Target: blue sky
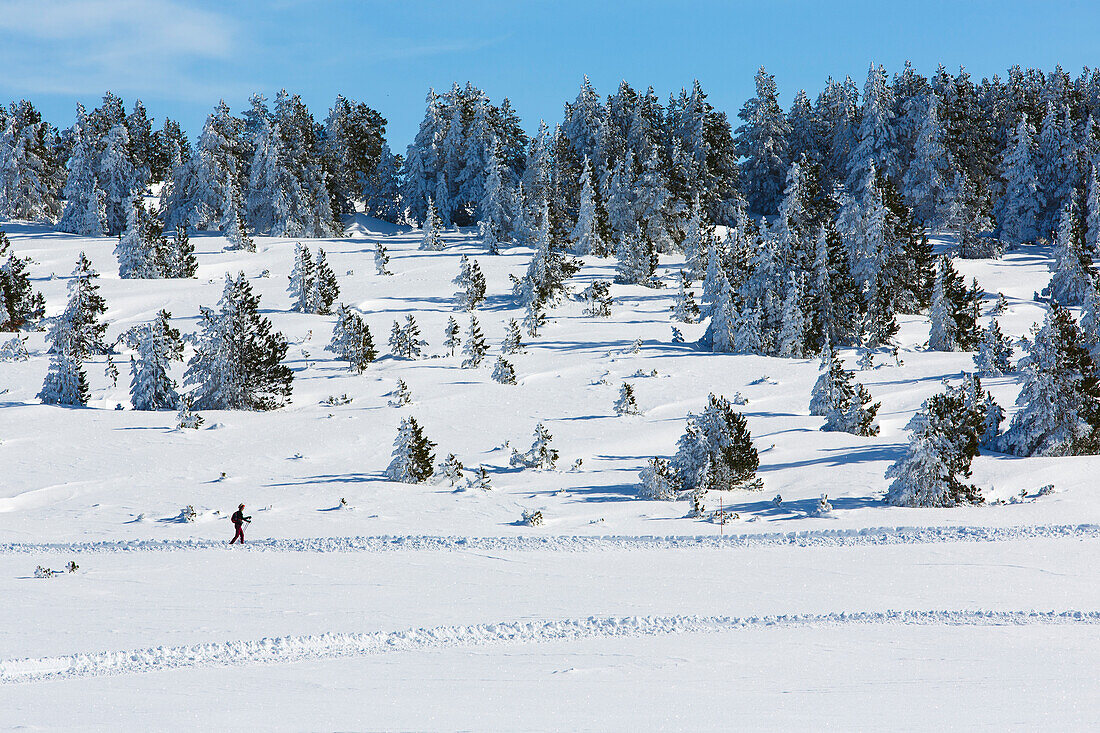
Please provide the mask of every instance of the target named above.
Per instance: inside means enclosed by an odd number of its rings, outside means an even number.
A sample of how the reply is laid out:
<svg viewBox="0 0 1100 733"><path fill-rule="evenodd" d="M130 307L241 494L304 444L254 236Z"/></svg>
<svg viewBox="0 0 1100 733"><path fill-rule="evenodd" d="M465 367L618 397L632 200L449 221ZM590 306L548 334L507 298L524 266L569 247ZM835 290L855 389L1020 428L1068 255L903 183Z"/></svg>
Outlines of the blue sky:
<svg viewBox="0 0 1100 733"><path fill-rule="evenodd" d="M369 104L390 120L388 137L399 152L415 134L427 89L471 80L497 101L508 95L530 131L540 120L559 121L563 102L574 97L585 72L605 96L624 78L637 87L653 86L662 98L699 77L713 104L733 116L753 90L753 74L760 64L776 75L784 107L799 87L815 96L827 76L863 79L871 59L896 72L908 58L927 76L941 63L953 70L964 64L977 79L1001 72L1014 63L1048 69L1058 62L1074 74L1084 65L1100 66L1100 8L1085 2L819 2L787 0L749 2L522 2L403 2L399 0L246 0L226 3L203 0L0 0L0 99L30 98L54 124L70 125L77 100L94 107L107 88L123 96L128 106L139 96L158 122L166 115L178 119L193 136L220 97L240 112L253 90L272 96L281 86L300 94L320 120L338 92Z"/></svg>

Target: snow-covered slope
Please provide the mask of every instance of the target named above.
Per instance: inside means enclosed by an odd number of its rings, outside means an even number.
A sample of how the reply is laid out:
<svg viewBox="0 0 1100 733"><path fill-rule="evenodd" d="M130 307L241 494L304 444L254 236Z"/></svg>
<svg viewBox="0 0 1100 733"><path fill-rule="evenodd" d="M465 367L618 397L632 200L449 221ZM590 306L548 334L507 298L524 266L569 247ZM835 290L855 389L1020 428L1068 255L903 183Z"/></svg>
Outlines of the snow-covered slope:
<svg viewBox="0 0 1100 733"><path fill-rule="evenodd" d="M0 583L7 638L0 634L0 711L0 726L114 727L160 713L151 727L249 727L247 720L219 720L227 700L190 715L170 686L208 693L230 683L264 699L259 727L315 728L300 710L334 697L319 728L636 728L644 710L655 727L727 728L738 719L724 699L774 706L800 684L829 687L770 719L757 709L749 719L757 725L855 725L876 714L919 725L951 717L883 702L918 687L926 668L899 662L908 649L923 658L987 657L989 696L972 698L942 677L934 685L943 700L987 707L986 720L1025 725L1042 717L992 715L1023 683L1004 663L1016 653L1036 663L1043 687L1069 680L1075 667L1040 663L1036 645L1070 646L1095 660L1100 584L1088 558L1097 554L1100 495L1092 479L1100 459L980 456L973 477L991 504L963 509L899 509L883 505L884 472L906 444L904 426L922 401L972 366L970 355L926 352L927 319L902 317L899 359L855 374L882 404L877 438L822 432L807 408L818 361L712 354L693 347L704 326L679 324L688 343L672 343L670 309L676 290L614 285L612 318L587 318L578 300L556 307L545 330L514 358L518 385L498 385L489 377L508 319L523 316L510 294L509 276L523 273L530 249L487 256L473 232L447 232L444 252L419 252L419 232L359 216L344 239L319 241L340 281L341 301L362 311L383 357L358 376L326 350L335 317L292 313L286 287L295 241L258 237L256 253L226 252L220 236L193 234L200 266L197 280L118 280L111 238L84 239L13 221L3 224L18 255L34 257L35 286L46 294L48 315L60 313L76 253L85 250L100 273L111 339L166 307L181 331L194 332L200 307L218 302L225 274L244 271L274 326L289 338L295 391L290 406L269 413L207 412L200 431L175 431L175 413L129 410L127 356L116 356L122 374L116 387L105 377L103 357L86 363L93 399L85 410L43 406L35 399L47 367L44 333L29 334L30 361L0 364ZM726 526L686 517L687 503L638 500L637 473L651 456L673 454L687 412L701 410L708 393L747 397L743 410L759 452L764 490L708 497L736 515ZM1023 246L997 261L959 261L959 272L1010 303L1000 322L1006 333L1021 337L1045 312L1031 295L1048 281L1049 250ZM445 481L411 486L384 480L398 422L414 415L437 450L489 470L493 491L453 490ZM468 316L454 310L452 281L463 253L477 259L488 281L488 298L476 314L493 350L480 369L460 369L461 356L444 356L443 329L450 315L466 330ZM450 678L465 697L436 689L421 716L383 701L400 698L378 676L396 679ZM730 655L775 677L746 699L724 686L705 692L682 681L728 674ZM561 452L558 471L520 471L507 465L512 447L525 451L540 420ZM390 325L411 312L428 342L428 358L408 362L387 356ZM469 678L508 668L520 697L503 703L499 680L489 695L497 712L480 714ZM900 680L868 702L866 673L849 687L825 686L832 672L860 664ZM239 502L247 503L255 552L220 547L232 532L226 517ZM607 706L572 702L585 684L559 684L560 666L608 691ZM586 258L572 289L614 277L614 261ZM633 384L642 415L617 417L612 406L622 382ZM1009 376L982 381L1010 412L1018 382ZM35 564L58 567L72 558L81 566L75 575L34 580ZM1064 717L1065 727L1082 726L1099 715L1093 700ZM389 249L391 277L376 276L372 250L379 241ZM97 674L140 674L164 681L104 685ZM683 709L714 708L716 715L660 716L659 699ZM408 384L414 401L399 409L386 403L399 378ZM545 665L547 654L594 661L598 674L569 663ZM43 713L49 690L61 691L71 706ZM546 524L531 528L519 522L523 510L542 510ZM663 257L659 274L673 285L679 261ZM543 679L555 705L531 701ZM825 517L813 511L824 492L835 509ZM296 663L279 672L234 664ZM967 627L931 637L925 625ZM776 659L814 657L810 670ZM199 513L195 522L176 521L188 504ZM987 626L1026 627L991 638ZM283 683L286 697L258 691Z"/></svg>

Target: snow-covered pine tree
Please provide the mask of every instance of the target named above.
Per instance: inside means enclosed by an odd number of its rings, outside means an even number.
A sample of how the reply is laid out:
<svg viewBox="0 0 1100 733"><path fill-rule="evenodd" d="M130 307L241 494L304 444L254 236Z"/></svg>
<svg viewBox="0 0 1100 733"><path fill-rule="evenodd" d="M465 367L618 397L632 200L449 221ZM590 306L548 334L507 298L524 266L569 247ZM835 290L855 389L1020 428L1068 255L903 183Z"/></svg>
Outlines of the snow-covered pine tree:
<svg viewBox="0 0 1100 733"><path fill-rule="evenodd" d="M617 415L637 415L639 412L634 393L633 386L625 382L621 385L618 397L614 404L614 408Z"/></svg>
<svg viewBox="0 0 1100 733"><path fill-rule="evenodd" d="M172 242L168 242L162 237L158 238L161 250L158 260L158 264L162 277L171 278L195 278L198 264L194 251L194 246L190 241L187 225L182 223L175 226Z"/></svg>
<svg viewBox="0 0 1100 733"><path fill-rule="evenodd" d="M411 392L404 380L398 379L395 389L389 393L390 398L387 403L390 407L399 408L410 403L412 400Z"/></svg>
<svg viewBox="0 0 1100 733"><path fill-rule="evenodd" d="M733 327L733 352L740 354L766 354L766 344L762 331L760 309L754 304L744 303L738 312ZM723 309L723 313L727 312Z"/></svg>
<svg viewBox="0 0 1100 733"><path fill-rule="evenodd" d="M486 283L484 276L477 261L471 261L466 255L462 255L460 262L460 270L458 275L451 281L460 288L455 294L456 308L470 312L476 309L485 299Z"/></svg>
<svg viewBox="0 0 1100 733"><path fill-rule="evenodd" d="M65 206L57 227L59 231L72 233L87 237L103 235L107 230L105 195L98 182L96 174L97 165L96 144L92 131L88 129L88 120L82 105L78 105L76 122L71 129L72 151L66 166L68 174L63 192Z"/></svg>
<svg viewBox="0 0 1100 733"><path fill-rule="evenodd" d="M668 461L654 456L640 473L639 497L644 499L670 501L678 498L679 491L676 479L669 466Z"/></svg>
<svg viewBox="0 0 1100 733"><path fill-rule="evenodd" d="M121 123L111 128L107 134L96 165L95 175L97 184L103 191L106 233L115 234L121 232L125 229L132 196L144 189L144 179L149 172L136 170L129 153L130 140L127 128Z"/></svg>
<svg viewBox="0 0 1100 733"><path fill-rule="evenodd" d="M520 454L514 448L510 460L510 465L515 467L532 468L543 470L553 470L559 457L558 450L550 447L552 436L540 421L536 426L534 433L534 440L530 449L526 453Z"/></svg>
<svg viewBox="0 0 1100 733"><path fill-rule="evenodd" d="M936 283L933 294L933 301L929 314L931 323L929 349L939 351L968 351L977 347L981 337L981 329L977 322L981 297L981 291L976 282L969 288L965 286L961 277L955 270L949 258L945 255L940 260L937 270Z"/></svg>
<svg viewBox="0 0 1100 733"><path fill-rule="evenodd" d="M507 328L502 344L501 350L503 355L511 355L525 352L522 341L522 336L518 322L514 319L510 319Z"/></svg>
<svg viewBox="0 0 1100 733"><path fill-rule="evenodd" d="M123 279L140 278L148 279L164 276L157 260L160 231L145 208L143 198L138 194L133 194L129 202L126 226L115 248L114 252L119 264L119 277Z"/></svg>
<svg viewBox="0 0 1100 733"><path fill-rule="evenodd" d="M461 461L453 453L449 453L445 459L439 463L437 474L448 480L451 488L462 479L464 467Z"/></svg>
<svg viewBox="0 0 1100 733"><path fill-rule="evenodd" d="M200 332L194 339L195 353L188 363L184 384L196 386L192 393L195 409L267 410L279 408L289 400L292 388L293 372L283 363L288 347L285 337L279 332L273 332L271 322L259 312L259 297L254 294L242 271L235 279L227 275L218 311L208 308L200 308Z"/></svg>
<svg viewBox="0 0 1100 733"><path fill-rule="evenodd" d="M699 307L690 288L690 282L687 274L684 270L680 270L680 278L679 287L676 299L671 309L675 320L685 323L695 323L701 313Z"/></svg>
<svg viewBox="0 0 1100 733"><path fill-rule="evenodd" d="M474 469L474 475L468 480L467 487L469 489L492 490L490 477L487 470L483 465L479 465L478 469Z"/></svg>
<svg viewBox="0 0 1100 733"><path fill-rule="evenodd" d="M735 141L737 152L744 160L741 165L742 189L752 211L763 214L775 212L781 198L789 162L788 139L790 132L787 120L778 102L774 76L769 74L761 66L756 75L756 96L748 101L737 115L744 122L736 131Z"/></svg>
<svg viewBox="0 0 1100 733"><path fill-rule="evenodd" d="M499 142L494 134L487 164L488 168L484 186L484 192L480 202L481 219L480 224L484 233L485 243L491 254L499 253L499 243L506 240L510 232L508 212L510 197L505 187L505 177L511 174L501 159Z"/></svg>
<svg viewBox="0 0 1100 733"><path fill-rule="evenodd" d="M1051 281L1047 289L1051 298L1064 306L1080 305L1084 302L1089 285L1093 283L1092 260L1085 246L1085 226L1079 215L1075 195L1071 195L1063 208L1059 221L1054 249Z"/></svg>
<svg viewBox="0 0 1100 733"><path fill-rule="evenodd" d="M21 258L9 251L10 243L4 231L0 229L0 331L17 331L29 324L35 323L43 317L45 312L45 302L42 293L34 291L30 279L28 269L30 258ZM7 260L1 259L6 255Z"/></svg>
<svg viewBox="0 0 1100 733"><path fill-rule="evenodd" d="M4 114L0 109L0 218L54 222L61 211L60 195L64 176L60 158L57 154L58 136L53 127L42 120L41 115L30 102L24 100L9 106L5 125Z"/></svg>
<svg viewBox="0 0 1100 733"><path fill-rule="evenodd" d="M819 368L820 374L811 392L809 407L809 414L815 416L824 416L832 399L835 388L834 381L835 373L832 367L834 361L840 361L835 355L829 342L827 340L820 356Z"/></svg>
<svg viewBox="0 0 1100 733"><path fill-rule="evenodd" d="M1100 344L1100 293L1094 283L1090 283L1086 296L1079 323L1085 342L1095 357L1097 349Z"/></svg>
<svg viewBox="0 0 1100 733"><path fill-rule="evenodd" d="M228 249L255 252L256 248L254 240L250 237L243 193L231 171L226 174L224 213L221 223L221 228L225 237L229 244Z"/></svg>
<svg viewBox="0 0 1100 733"><path fill-rule="evenodd" d="M242 122L230 114L229 107L222 100L207 118L192 155L179 166L172 169L163 205L166 227L187 224L202 231L220 227L230 236L225 223L234 214L228 206L235 196L238 201L239 210L235 213L239 224L243 225L244 218L243 201L239 183L242 165L240 158L242 147L238 139Z"/></svg>
<svg viewBox="0 0 1100 733"><path fill-rule="evenodd" d="M393 274L386 269L389 262L389 257L386 248L380 243L376 243L374 253L374 261L376 270L376 274L383 276Z"/></svg>
<svg viewBox="0 0 1100 733"><path fill-rule="evenodd" d="M1069 311L1055 303L1048 312L1043 326L1026 346L1029 355L1019 364L1024 372L1024 383L1015 403L1020 407L998 442L998 450L1021 456L1036 456L1092 455L1100 452L1100 384L1096 366L1084 345L1084 337Z"/></svg>
<svg viewBox="0 0 1100 733"><path fill-rule="evenodd" d="M340 304L337 309L332 339L326 349L349 363L349 369L361 373L378 357L369 328L360 315Z"/></svg>
<svg viewBox="0 0 1100 733"><path fill-rule="evenodd" d="M733 411L726 397L708 396L708 404L701 414L688 413L686 433L678 441L678 450L671 463L678 487L688 491L727 490L738 488L760 488L761 484L756 478L759 459L744 416Z"/></svg>
<svg viewBox="0 0 1100 733"><path fill-rule="evenodd" d="M51 341L55 342L51 350L58 347L59 341L53 337L53 333L67 332L65 339L72 356L81 361L89 355L109 353L110 349L103 339L108 325L98 320L107 310L106 304L99 292L99 287L96 281L99 276L83 252L80 252L68 286L69 296L65 310L57 319L51 331Z"/></svg>
<svg viewBox="0 0 1100 733"><path fill-rule="evenodd" d="M1003 334L996 319L991 319L988 328L982 330L982 338L978 346L978 350L973 359L976 372L982 376L999 376L1012 371L1011 359L1013 354L1013 349L1010 339Z"/></svg>
<svg viewBox="0 0 1100 733"><path fill-rule="evenodd" d="M737 334L735 307L732 290L724 272L719 272L717 289L709 323L703 337L702 342L710 346L712 352L721 353L740 352Z"/></svg>
<svg viewBox="0 0 1100 733"><path fill-rule="evenodd" d="M192 411L192 406L190 397L185 395L180 397L177 413L177 430L192 429L197 429L203 424L204 420L201 416Z"/></svg>
<svg viewBox="0 0 1100 733"><path fill-rule="evenodd" d="M423 228L423 235L419 249L427 251L440 251L444 249L445 245L441 233L444 224L437 211L434 200L429 196L426 216Z"/></svg>
<svg viewBox="0 0 1100 733"><path fill-rule="evenodd" d="M844 369L839 359L835 354L830 354L827 376L823 374L819 380L811 400L811 413L821 412L826 420L821 430L845 432L861 436L873 436L878 434L879 428L874 420L881 403L871 403L872 397L864 386L853 381L853 374Z"/></svg>
<svg viewBox="0 0 1100 733"><path fill-rule="evenodd" d="M786 358L800 358L804 355L807 329L807 321L803 308L803 290L796 273L790 272L787 292L783 304L781 327L778 339L778 356Z"/></svg>
<svg viewBox="0 0 1100 733"><path fill-rule="evenodd" d="M445 328L444 348L448 350L448 356L454 356L456 349L460 346L462 342L460 334L460 328L457 322L453 317L449 316L447 325Z"/></svg>
<svg viewBox="0 0 1100 733"><path fill-rule="evenodd" d="M584 314L591 317L599 317L606 318L611 316L613 303L613 299L610 292L611 282L602 280L595 280L583 292L586 303Z"/></svg>
<svg viewBox="0 0 1100 733"><path fill-rule="evenodd" d="M471 316L470 322L463 350L465 357L462 363L462 368L475 368L479 366L485 355L488 351L488 346L484 335L476 318L477 317Z"/></svg>
<svg viewBox="0 0 1100 733"><path fill-rule="evenodd" d="M1037 219L1041 206L1032 151L1032 132L1026 114L1022 114L1015 130L1012 141L1005 151L1000 173L1005 182L1004 193L998 201L997 216L1000 237L1014 243L1031 242L1038 236Z"/></svg>
<svg viewBox="0 0 1100 733"><path fill-rule="evenodd" d="M925 507L951 507L967 504L981 504L984 500L978 487L962 482L972 474L970 468L973 457L978 454L979 442L985 423L985 416L978 406L969 403L963 387L948 387L946 391L927 399L906 427L911 433L906 453L886 471L886 479L894 479L885 497L886 503L896 506Z"/></svg>
<svg viewBox="0 0 1100 733"><path fill-rule="evenodd" d="M323 315L331 314L331 305L339 298L340 289L335 274L329 265L324 250L320 247L314 264L315 272L310 300L310 312Z"/></svg>
<svg viewBox="0 0 1100 733"><path fill-rule="evenodd" d="M937 95L929 91L923 94L924 114L915 144L913 158L904 175L903 192L907 202L912 207L915 218L925 226L934 227L941 226L949 214L951 186L949 157L944 145L945 131L941 122Z"/></svg>
<svg viewBox="0 0 1100 733"><path fill-rule="evenodd" d="M685 259L685 266L691 279L700 278L706 270L707 264L708 249L713 238L713 228L705 221L703 207L698 193L692 202L689 219L686 224L685 237L681 245Z"/></svg>
<svg viewBox="0 0 1100 733"><path fill-rule="evenodd" d="M895 181L900 178L893 114L893 94L888 84L885 68L871 63L864 88L862 111L859 116L860 124L856 137L856 146L850 153L846 188L854 197L862 194L860 187L874 180L874 176L867 177L868 171L876 169Z"/></svg>
<svg viewBox="0 0 1100 733"><path fill-rule="evenodd" d="M386 477L392 481L407 483L423 483L433 476L434 456L432 450L436 444L425 437L421 428L412 416L402 419L399 427L392 454L393 458L385 472Z"/></svg>
<svg viewBox="0 0 1100 733"><path fill-rule="evenodd" d="M170 322L171 314L162 309L154 321L136 329L130 334L131 344L137 352L137 358L131 357L131 384L130 388L131 402L134 410L146 411L175 409L179 406L180 398L175 388L176 384L170 375L171 362L183 360L183 341L178 330L173 328Z"/></svg>
<svg viewBox="0 0 1100 733"><path fill-rule="evenodd" d="M62 328L51 332L50 339L52 343L49 367L41 390L37 397L45 404L52 404L76 406L85 406L90 396L87 381L80 355L75 351L70 332Z"/></svg>
<svg viewBox="0 0 1100 733"><path fill-rule="evenodd" d="M509 385L516 385L516 375L513 365L501 356L497 357L492 374L492 379L500 384Z"/></svg>
<svg viewBox="0 0 1100 733"><path fill-rule="evenodd" d="M289 278L289 284L287 290L292 300L291 310L306 314L311 311L311 295L314 288L314 264L309 249L298 242L295 246L295 260Z"/></svg>
<svg viewBox="0 0 1100 733"><path fill-rule="evenodd" d="M651 287L655 285L653 277L658 261L657 249L653 241L644 234L641 226L636 223L632 229L620 236L616 249L617 264L616 271L616 282L641 285Z"/></svg>
<svg viewBox="0 0 1100 733"><path fill-rule="evenodd" d="M598 218L599 214L597 210L598 203L596 198L598 187L589 161L586 156L581 176L582 187L581 192L580 207L576 224L573 229L570 239L573 244L573 253L579 256L586 255L606 256L609 249L607 242L603 238Z"/></svg>

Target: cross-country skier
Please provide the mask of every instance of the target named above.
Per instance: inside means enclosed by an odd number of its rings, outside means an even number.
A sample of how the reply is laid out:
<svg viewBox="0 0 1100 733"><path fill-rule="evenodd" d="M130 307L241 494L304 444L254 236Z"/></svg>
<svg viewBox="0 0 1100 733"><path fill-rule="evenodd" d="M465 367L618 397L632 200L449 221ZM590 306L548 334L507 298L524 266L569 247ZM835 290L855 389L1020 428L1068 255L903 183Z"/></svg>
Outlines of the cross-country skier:
<svg viewBox="0 0 1100 733"><path fill-rule="evenodd" d="M252 521L250 516L244 516L243 511L246 505L242 503L239 506L237 511L233 513L230 519L235 527L235 534L230 543L231 545L239 539L241 544L245 543L243 528L244 523Z"/></svg>

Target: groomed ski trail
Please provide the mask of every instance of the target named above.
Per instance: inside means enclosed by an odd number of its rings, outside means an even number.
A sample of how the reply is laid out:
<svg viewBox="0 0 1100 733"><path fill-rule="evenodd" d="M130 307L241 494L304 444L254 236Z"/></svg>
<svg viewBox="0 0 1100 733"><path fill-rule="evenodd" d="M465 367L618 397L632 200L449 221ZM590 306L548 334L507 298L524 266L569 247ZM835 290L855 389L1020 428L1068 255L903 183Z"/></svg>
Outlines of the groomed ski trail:
<svg viewBox="0 0 1100 733"><path fill-rule="evenodd" d="M1100 539L1100 524L1028 525L997 527L967 526L918 527L877 527L831 530L807 530L794 532L695 536L564 536L544 535L477 537L411 535L399 536L323 537L251 540L237 551L378 553L400 551L538 551L583 552L608 550L657 549L729 549L784 546L807 547L830 547L979 542L1000 542L1037 539ZM208 539L140 539L138 540L62 543L0 543L0 555L47 553L114 553L225 549L227 541Z"/></svg>
<svg viewBox="0 0 1100 733"><path fill-rule="evenodd" d="M738 617L718 616L638 616L535 621L521 621L463 626L441 626L390 632L356 633L334 633L143 649L0 661L0 685L183 669L260 664L278 664L444 648L577 640L595 638L637 637L689 633L711 633L770 628L835 627L876 625L965 626L1100 625L1100 611L1060 611L907 610L897 611Z"/></svg>

